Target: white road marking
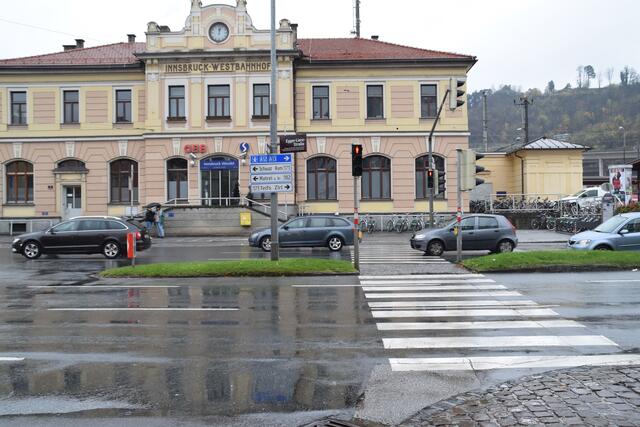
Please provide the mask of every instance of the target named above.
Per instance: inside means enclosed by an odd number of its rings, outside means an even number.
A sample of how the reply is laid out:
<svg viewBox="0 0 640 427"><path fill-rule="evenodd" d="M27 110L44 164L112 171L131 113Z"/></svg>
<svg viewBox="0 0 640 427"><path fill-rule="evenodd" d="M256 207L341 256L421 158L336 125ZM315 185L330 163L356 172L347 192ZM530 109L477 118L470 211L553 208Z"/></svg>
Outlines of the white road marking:
<svg viewBox="0 0 640 427"><path fill-rule="evenodd" d="M365 297L369 299L407 298L441 298L445 297L450 298L490 297L503 297L522 296L522 294L516 291L490 291L484 292L426 292L418 293L414 292L398 293L366 293Z"/></svg>
<svg viewBox="0 0 640 427"><path fill-rule="evenodd" d="M16 357L0 357L0 362L13 362L22 361L26 360L24 358Z"/></svg>
<svg viewBox="0 0 640 427"><path fill-rule="evenodd" d="M170 308L166 307L154 308L145 307L141 308L128 308L106 307L97 307L95 308L49 308L48 311L77 311L81 312L88 311L238 311L240 308Z"/></svg>
<svg viewBox="0 0 640 427"><path fill-rule="evenodd" d="M78 286L70 285L63 285L59 286L45 285L37 286L39 285L32 285L27 288L40 289L71 289L90 290L113 289L124 289L122 290L131 289L160 288L178 288L181 286L173 285L165 285L167 286L159 285L125 285L117 286L97 285L93 286L89 285L82 285Z"/></svg>
<svg viewBox="0 0 640 427"><path fill-rule="evenodd" d="M400 322L376 323L378 330L467 330L490 329L509 329L532 328L585 328L585 326L577 322L569 320L551 320L529 321L522 321L517 320L513 321L485 321L463 322Z"/></svg>
<svg viewBox="0 0 640 427"><path fill-rule="evenodd" d="M543 308L521 309L510 309L487 309L435 310L384 310L372 311L372 317L377 318L419 318L423 317L427 318L442 317L520 317L524 316L529 317L558 316L558 313L550 309Z"/></svg>
<svg viewBox="0 0 640 427"><path fill-rule="evenodd" d="M466 285L425 285L403 286L383 286L379 285L373 286L362 286L363 291L367 292L376 291L374 292L383 291L441 291L466 290L470 291L477 290L501 290L508 289L503 285L485 285L479 284L477 285L470 284Z"/></svg>
<svg viewBox="0 0 640 427"><path fill-rule="evenodd" d="M425 274L421 275L403 275L369 276L358 276L362 280L380 280L384 279L389 280L412 279L461 279L480 278L484 278L485 276L481 274Z"/></svg>
<svg viewBox="0 0 640 427"><path fill-rule="evenodd" d="M588 283L623 283L636 282L640 282L640 279L610 279L606 280L593 280L585 281Z"/></svg>
<svg viewBox="0 0 640 427"><path fill-rule="evenodd" d="M635 365L640 364L640 354L609 354L611 355L559 356L511 356L489 357L449 358L391 358L390 362L393 371L440 371L459 370L468 371L477 370L546 368L552 369L585 366L628 365Z"/></svg>
<svg viewBox="0 0 640 427"><path fill-rule="evenodd" d="M399 280L395 281L383 280L362 280L360 284L364 286L377 285L386 285L388 286L393 284L404 285L420 285L429 284L433 285L438 284L462 284L485 283L495 283L495 281L491 279L470 279L466 280L454 279L446 279L430 280L421 279L417 280Z"/></svg>
<svg viewBox="0 0 640 427"><path fill-rule="evenodd" d="M590 335L558 336L548 335L550 336L499 336L487 337L469 336L447 337L403 338L382 338L383 344L385 349L421 349L464 348L527 347L561 347L584 346L617 346L616 343L603 336Z"/></svg>
<svg viewBox="0 0 640 427"><path fill-rule="evenodd" d="M471 307L494 306L538 306L536 302L529 300L516 301L516 300L503 301L497 300L474 300L468 301L448 300L446 301L394 301L372 302L367 303L372 309L379 308L389 308L428 307Z"/></svg>
<svg viewBox="0 0 640 427"><path fill-rule="evenodd" d="M439 262L435 261L431 262L419 261L390 261L392 262L386 261L374 261L362 260L361 259L360 264L449 264L449 262L447 261Z"/></svg>

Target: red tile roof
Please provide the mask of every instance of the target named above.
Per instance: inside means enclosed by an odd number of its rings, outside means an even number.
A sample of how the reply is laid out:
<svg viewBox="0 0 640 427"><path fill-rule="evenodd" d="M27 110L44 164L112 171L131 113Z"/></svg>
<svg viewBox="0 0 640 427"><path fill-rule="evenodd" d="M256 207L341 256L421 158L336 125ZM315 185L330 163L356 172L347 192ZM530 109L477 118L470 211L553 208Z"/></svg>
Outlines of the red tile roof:
<svg viewBox="0 0 640 427"><path fill-rule="evenodd" d="M310 61L365 61L388 60L436 60L440 59L449 60L464 60L475 61L475 57L467 55L422 49L370 39L360 38L339 38L331 39L316 38L312 39L298 39L299 47L303 54L303 59Z"/></svg>
<svg viewBox="0 0 640 427"><path fill-rule="evenodd" d="M93 66L116 65L129 65L138 63L139 59L134 56L134 53L145 51L146 43L124 43L124 42L93 47L76 49L62 52L20 58L0 60L0 67L7 66Z"/></svg>

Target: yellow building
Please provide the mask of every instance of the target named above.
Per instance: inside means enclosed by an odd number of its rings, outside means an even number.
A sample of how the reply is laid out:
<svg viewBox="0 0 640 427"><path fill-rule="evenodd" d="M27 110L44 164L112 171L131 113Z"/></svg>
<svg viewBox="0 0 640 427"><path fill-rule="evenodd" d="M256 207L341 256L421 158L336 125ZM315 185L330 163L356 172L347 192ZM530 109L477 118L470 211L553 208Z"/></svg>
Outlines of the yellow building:
<svg viewBox="0 0 640 427"><path fill-rule="evenodd" d="M83 214L124 214L128 208L138 209L151 202L169 202L199 206L235 206L249 191L249 165L240 148L248 144L248 154L266 153L269 142L270 31L254 28L244 0L237 0L237 5L204 5L194 0L184 28L178 32L150 21L144 43L135 43L135 36L129 35L126 42L87 48L82 40L58 53L0 61L0 161L2 165L2 218L68 217ZM277 98L279 135L306 133L308 150L295 156L295 192L280 198L282 203L305 207L307 212L350 212L353 208L350 144L363 143L365 156L362 183L362 212L424 212L427 207L425 186L427 139L437 108L449 87L450 78L465 79L476 57L421 49L382 42L376 39L297 39L297 25L281 19L277 32L278 64ZM436 204L437 210L455 210L455 149L468 147L468 114L465 106L452 111L446 106L434 133L435 166L448 178ZM266 194L249 194L254 199L266 198Z"/></svg>
<svg viewBox="0 0 640 427"><path fill-rule="evenodd" d="M587 147L580 145L542 137L518 148L503 152L486 153L484 158L478 161L478 165L485 167L485 172L480 173L481 177L489 187L484 193L497 194L519 195L524 194L533 195L563 196L575 193L583 188L582 164L583 154Z"/></svg>

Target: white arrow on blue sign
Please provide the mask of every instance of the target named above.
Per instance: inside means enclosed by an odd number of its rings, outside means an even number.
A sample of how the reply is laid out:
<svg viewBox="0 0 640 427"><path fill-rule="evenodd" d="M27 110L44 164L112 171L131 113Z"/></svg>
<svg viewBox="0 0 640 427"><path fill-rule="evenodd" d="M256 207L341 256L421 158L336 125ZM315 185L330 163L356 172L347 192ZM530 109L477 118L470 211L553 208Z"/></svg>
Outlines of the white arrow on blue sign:
<svg viewBox="0 0 640 427"><path fill-rule="evenodd" d="M292 156L288 154L266 154L264 155L252 155L250 158L250 164L260 164L281 163L292 163Z"/></svg>

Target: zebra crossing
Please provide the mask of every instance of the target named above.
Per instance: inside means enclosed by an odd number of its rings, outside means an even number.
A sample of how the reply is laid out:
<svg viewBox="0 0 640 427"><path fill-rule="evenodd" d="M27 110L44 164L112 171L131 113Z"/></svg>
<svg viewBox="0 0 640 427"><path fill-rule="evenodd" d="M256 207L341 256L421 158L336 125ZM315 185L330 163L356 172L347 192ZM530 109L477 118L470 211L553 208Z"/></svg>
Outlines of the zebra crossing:
<svg viewBox="0 0 640 427"><path fill-rule="evenodd" d="M446 264L449 262L440 257L434 256L424 256L422 252L413 249L406 243L402 244L388 244L370 245L364 244L360 246L360 264ZM353 262L354 256L353 249L351 249L351 258Z"/></svg>
<svg viewBox="0 0 640 427"><path fill-rule="evenodd" d="M624 365L640 363L640 354L622 354L617 343L606 337L590 331L582 323L561 318L552 306L544 306L526 298L519 292L511 290L480 274L426 274L418 275L360 276L360 284L384 345L392 371L433 371L541 368L557 368L587 365Z"/></svg>

